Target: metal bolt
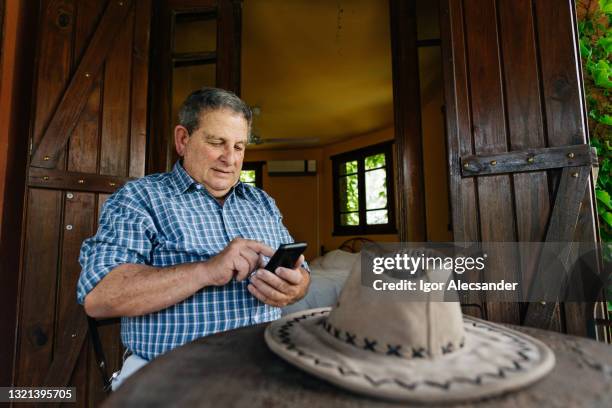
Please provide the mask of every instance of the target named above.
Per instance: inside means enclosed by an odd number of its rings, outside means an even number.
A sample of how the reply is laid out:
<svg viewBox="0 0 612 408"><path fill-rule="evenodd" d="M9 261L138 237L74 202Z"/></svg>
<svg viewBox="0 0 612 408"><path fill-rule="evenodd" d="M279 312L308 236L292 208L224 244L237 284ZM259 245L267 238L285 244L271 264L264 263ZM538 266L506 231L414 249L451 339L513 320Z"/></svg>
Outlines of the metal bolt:
<svg viewBox="0 0 612 408"><path fill-rule="evenodd" d="M76 338L77 336L77 334L76 333L72 333L71 336L72 338Z"/></svg>
<svg viewBox="0 0 612 408"><path fill-rule="evenodd" d="M123 6L125 4L121 1L119 1L118 4L119 6Z"/></svg>
<svg viewBox="0 0 612 408"><path fill-rule="evenodd" d="M50 180L49 179L49 177L47 176L43 176L43 180L46 181Z"/></svg>
<svg viewBox="0 0 612 408"><path fill-rule="evenodd" d="M578 176L578 172L574 172L573 174L572 172L572 177L577 178Z"/></svg>
<svg viewBox="0 0 612 408"><path fill-rule="evenodd" d="M77 182L80 184L84 184L85 180L84 182L84 179L79 179Z"/></svg>
<svg viewBox="0 0 612 408"><path fill-rule="evenodd" d="M528 163L534 163L534 158L532 157L528 157L527 160Z"/></svg>
<svg viewBox="0 0 612 408"><path fill-rule="evenodd" d="M70 193L70 192L66 194L66 196L68 199L72 199L74 197L73 193Z"/></svg>
<svg viewBox="0 0 612 408"><path fill-rule="evenodd" d="M571 159L573 159L575 156L576 155L572 152L571 152L567 154L567 157Z"/></svg>
<svg viewBox="0 0 612 408"><path fill-rule="evenodd" d="M541 306L542 305L546 305L546 302L544 301L540 301Z"/></svg>
<svg viewBox="0 0 612 408"><path fill-rule="evenodd" d="M86 74L85 72L85 77L87 77L87 78L91 77L91 74L87 72Z"/></svg>
<svg viewBox="0 0 612 408"><path fill-rule="evenodd" d="M470 168L469 167L469 163L467 162L463 164L463 167L466 169Z"/></svg>
<svg viewBox="0 0 612 408"><path fill-rule="evenodd" d="M69 231L73 229L73 226L69 224L68 225L67 224L65 228L67 228L65 229Z"/></svg>
<svg viewBox="0 0 612 408"><path fill-rule="evenodd" d="M44 156L43 159L45 161L49 161L50 159L50 157L48 156Z"/></svg>
<svg viewBox="0 0 612 408"><path fill-rule="evenodd" d="M112 187L116 186L116 183L114 182L109 182L109 186Z"/></svg>
<svg viewBox="0 0 612 408"><path fill-rule="evenodd" d="M497 161L495 160L493 160L489 163L493 166L495 166L497 163Z"/></svg>

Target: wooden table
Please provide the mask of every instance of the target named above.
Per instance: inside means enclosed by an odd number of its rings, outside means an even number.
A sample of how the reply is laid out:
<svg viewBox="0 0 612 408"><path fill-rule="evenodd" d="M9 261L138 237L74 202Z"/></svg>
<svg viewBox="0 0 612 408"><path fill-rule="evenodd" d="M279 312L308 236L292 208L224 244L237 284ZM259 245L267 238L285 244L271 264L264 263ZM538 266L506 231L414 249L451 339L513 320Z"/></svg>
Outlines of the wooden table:
<svg viewBox="0 0 612 408"><path fill-rule="evenodd" d="M155 360L128 379L121 388L106 400L104 407L144 406L227 407L305 407L309 408L328 407L396 407L403 404L372 399L333 386L290 365L270 351L263 340L265 324L240 329L202 338L174 350ZM555 353L557 363L552 373L539 382L521 391L503 396L456 406L507 407L553 406L558 407L612 407L612 346L586 339L526 327L512 327L546 342Z"/></svg>

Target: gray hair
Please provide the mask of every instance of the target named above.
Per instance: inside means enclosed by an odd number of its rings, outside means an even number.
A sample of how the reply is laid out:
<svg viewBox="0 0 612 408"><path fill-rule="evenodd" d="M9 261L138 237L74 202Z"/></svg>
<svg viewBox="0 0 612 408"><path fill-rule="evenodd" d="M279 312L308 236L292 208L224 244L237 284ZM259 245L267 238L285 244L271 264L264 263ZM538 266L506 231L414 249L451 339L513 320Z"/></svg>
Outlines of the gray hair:
<svg viewBox="0 0 612 408"><path fill-rule="evenodd" d="M204 87L193 92L188 96L181 106L178 114L179 120L179 124L187 129L190 134L195 131L200 127L200 117L203 112L222 109L229 109L238 114L242 115L247 122L250 131L252 120L252 112L249 106L234 93L220 88Z"/></svg>

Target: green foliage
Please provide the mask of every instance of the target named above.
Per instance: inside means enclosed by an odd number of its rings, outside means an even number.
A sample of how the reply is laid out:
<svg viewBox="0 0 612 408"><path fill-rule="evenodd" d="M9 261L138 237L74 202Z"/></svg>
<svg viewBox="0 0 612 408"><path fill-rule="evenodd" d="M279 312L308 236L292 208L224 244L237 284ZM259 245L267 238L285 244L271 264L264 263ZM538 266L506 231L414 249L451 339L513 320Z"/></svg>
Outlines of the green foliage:
<svg viewBox="0 0 612 408"><path fill-rule="evenodd" d="M584 75L590 134L592 146L596 148L600 163L599 176L596 187L597 206L600 222L600 234L604 243L612 241L612 101L610 94L612 87L612 0L601 0L597 3L593 0L578 0L577 5L579 19L578 30Z"/></svg>
<svg viewBox="0 0 612 408"><path fill-rule="evenodd" d="M591 137L591 145L596 148L599 161L599 176L597 181L596 190L597 211L599 216L601 238L604 243L603 253L604 261L610 262L612 245L612 210L612 105L610 93L612 85L612 0L599 0L597 4L592 0L578 0L577 4L580 51L582 59L588 114L588 124ZM612 286L607 286L606 297L612 300ZM607 301L607 308L612 314L612 301Z"/></svg>

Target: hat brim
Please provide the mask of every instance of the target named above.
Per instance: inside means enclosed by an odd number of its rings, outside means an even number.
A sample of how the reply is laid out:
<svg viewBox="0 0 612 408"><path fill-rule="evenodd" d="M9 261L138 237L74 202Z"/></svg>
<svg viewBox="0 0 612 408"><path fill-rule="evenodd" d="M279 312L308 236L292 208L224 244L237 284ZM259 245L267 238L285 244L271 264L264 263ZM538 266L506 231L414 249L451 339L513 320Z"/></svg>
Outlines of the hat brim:
<svg viewBox="0 0 612 408"><path fill-rule="evenodd" d="M433 358L406 358L381 354L360 348L346 341L337 333L329 333L322 323L332 308L318 308L290 314L270 324L265 331L265 340L271 350L287 361L312 374L339 386L355 392L392 400L426 403L456 402L484 398L519 389L535 382L551 371L555 363L554 354L545 344L529 336L496 324L464 315L465 343L461 349Z"/></svg>

